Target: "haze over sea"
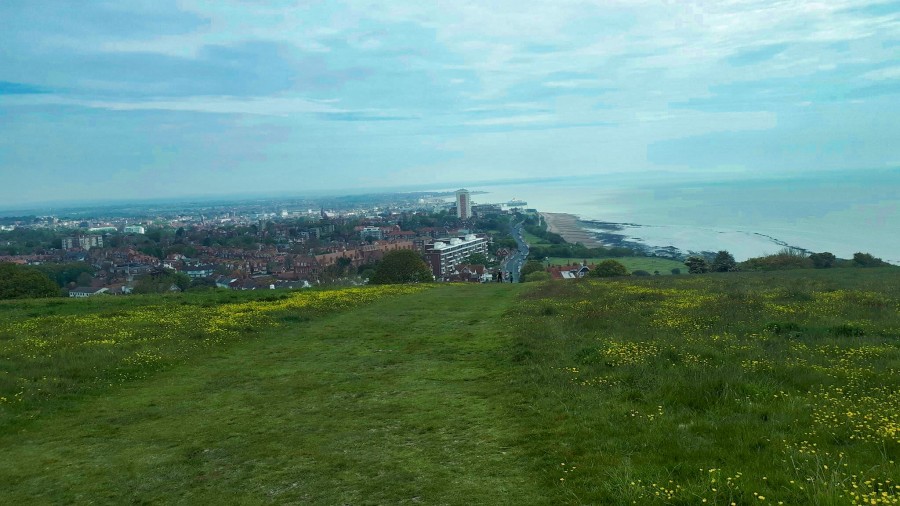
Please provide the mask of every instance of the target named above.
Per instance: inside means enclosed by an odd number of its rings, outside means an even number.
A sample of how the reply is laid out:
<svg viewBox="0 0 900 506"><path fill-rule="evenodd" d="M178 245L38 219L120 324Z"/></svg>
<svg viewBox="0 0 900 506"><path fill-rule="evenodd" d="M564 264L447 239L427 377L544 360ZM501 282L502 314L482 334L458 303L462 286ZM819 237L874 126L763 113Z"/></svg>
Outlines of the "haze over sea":
<svg viewBox="0 0 900 506"><path fill-rule="evenodd" d="M900 169L820 172L779 177L717 174L715 178L675 176L657 174L638 178L626 176L577 177L547 181L473 187L469 190L489 192L472 196L475 203L501 202L516 198L528 201L528 207L544 212L571 213L583 219L627 224L619 233L631 240L654 247L674 246L684 252L729 250L738 260L774 253L788 245L816 252L829 251L840 257L849 258L856 252L867 252L895 264L900 264Z"/></svg>

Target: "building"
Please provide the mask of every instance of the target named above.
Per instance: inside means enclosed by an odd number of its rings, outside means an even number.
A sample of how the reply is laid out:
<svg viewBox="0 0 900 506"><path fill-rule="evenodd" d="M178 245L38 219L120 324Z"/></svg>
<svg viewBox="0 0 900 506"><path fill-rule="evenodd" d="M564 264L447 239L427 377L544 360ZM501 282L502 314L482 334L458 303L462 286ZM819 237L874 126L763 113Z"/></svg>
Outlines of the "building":
<svg viewBox="0 0 900 506"><path fill-rule="evenodd" d="M195 265L193 266L187 266L183 268L182 272L187 275L193 279L209 277L215 273L216 265Z"/></svg>
<svg viewBox="0 0 900 506"><path fill-rule="evenodd" d="M134 226L125 226L123 230L124 233L129 234L141 234L141 235L145 234L145 227L136 225L132 225Z"/></svg>
<svg viewBox="0 0 900 506"><path fill-rule="evenodd" d="M69 293L69 297L76 298L84 298L93 296L109 292L108 288L77 287L70 290Z"/></svg>
<svg viewBox="0 0 900 506"><path fill-rule="evenodd" d="M103 236L99 235L90 235L88 236L82 236L66 237L62 239L62 248L65 250L70 250L75 248L79 248L87 250L91 249L93 247L103 247Z"/></svg>
<svg viewBox="0 0 900 506"><path fill-rule="evenodd" d="M360 229L360 238L364 240L367 238L371 238L377 240L383 240L383 233L381 227L367 226Z"/></svg>
<svg viewBox="0 0 900 506"><path fill-rule="evenodd" d="M426 246L425 255L436 279L446 280L454 273L457 266L463 263L470 255L478 253L488 255L488 238L480 237L473 234L469 234L462 237L456 237L439 240Z"/></svg>
<svg viewBox="0 0 900 506"><path fill-rule="evenodd" d="M470 193L467 189L461 189L456 191L456 209L457 217L462 220L466 220L472 217L472 209Z"/></svg>

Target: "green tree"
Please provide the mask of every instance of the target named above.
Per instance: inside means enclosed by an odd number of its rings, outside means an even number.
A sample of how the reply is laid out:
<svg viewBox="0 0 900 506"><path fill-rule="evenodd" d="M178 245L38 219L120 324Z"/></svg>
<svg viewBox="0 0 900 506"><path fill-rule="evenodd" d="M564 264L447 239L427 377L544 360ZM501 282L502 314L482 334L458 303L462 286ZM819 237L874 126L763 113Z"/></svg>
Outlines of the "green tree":
<svg viewBox="0 0 900 506"><path fill-rule="evenodd" d="M370 279L370 284L391 284L414 283L430 282L434 280L431 270L422 258L413 250L396 250L385 254L381 262L377 264L374 274Z"/></svg>
<svg viewBox="0 0 900 506"><path fill-rule="evenodd" d="M723 250L718 252L714 259L710 268L711 272L728 272L737 270L737 264L733 256L728 251Z"/></svg>
<svg viewBox="0 0 900 506"><path fill-rule="evenodd" d="M888 266L891 265L887 263L882 260L871 255L872 254L858 252L853 254L853 265L859 267L877 267Z"/></svg>
<svg viewBox="0 0 900 506"><path fill-rule="evenodd" d="M59 286L45 274L34 268L21 266L10 263L0 263L0 300L9 299L47 297L57 297L61 294Z"/></svg>
<svg viewBox="0 0 900 506"><path fill-rule="evenodd" d="M813 267L818 268L830 268L834 266L836 261L835 255L829 252L824 252L820 253L814 253L809 256L809 259L813 262Z"/></svg>
<svg viewBox="0 0 900 506"><path fill-rule="evenodd" d="M523 276L523 282L531 282L546 281L551 279L550 273L543 271L535 271Z"/></svg>
<svg viewBox="0 0 900 506"><path fill-rule="evenodd" d="M469 255L466 259L462 262L466 264L477 265L487 265L489 262L487 256L482 253L476 253Z"/></svg>
<svg viewBox="0 0 900 506"><path fill-rule="evenodd" d="M688 268L689 273L694 274L700 274L705 273L709 271L709 266L707 262L704 258L696 256L691 256L685 260L685 264Z"/></svg>
<svg viewBox="0 0 900 506"><path fill-rule="evenodd" d="M545 272L545 267L541 262L534 260L528 260L523 266L520 273L523 277L534 272Z"/></svg>
<svg viewBox="0 0 900 506"><path fill-rule="evenodd" d="M595 277L610 277L627 276L628 274L627 268L621 263L615 260L609 259L608 260L604 260L597 264L594 269L590 271L590 276Z"/></svg>
<svg viewBox="0 0 900 506"><path fill-rule="evenodd" d="M187 290L191 285L191 278L183 273L167 270L164 274L144 276L136 282L133 292L137 294L166 293L171 291L174 285L178 290L183 291Z"/></svg>

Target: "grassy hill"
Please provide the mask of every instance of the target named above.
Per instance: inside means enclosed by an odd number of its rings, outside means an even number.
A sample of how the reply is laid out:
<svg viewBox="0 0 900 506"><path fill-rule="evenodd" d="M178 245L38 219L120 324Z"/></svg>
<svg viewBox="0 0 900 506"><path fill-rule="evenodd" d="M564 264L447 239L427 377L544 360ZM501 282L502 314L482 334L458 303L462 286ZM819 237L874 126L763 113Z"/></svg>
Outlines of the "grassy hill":
<svg viewBox="0 0 900 506"><path fill-rule="evenodd" d="M779 504L897 504L900 496L900 269L841 269L760 274L738 273L530 285L495 284L373 288L299 293L219 293L165 297L7 302L0 306L0 502L57 503L96 502L366 504L403 503L446 504Z"/></svg>

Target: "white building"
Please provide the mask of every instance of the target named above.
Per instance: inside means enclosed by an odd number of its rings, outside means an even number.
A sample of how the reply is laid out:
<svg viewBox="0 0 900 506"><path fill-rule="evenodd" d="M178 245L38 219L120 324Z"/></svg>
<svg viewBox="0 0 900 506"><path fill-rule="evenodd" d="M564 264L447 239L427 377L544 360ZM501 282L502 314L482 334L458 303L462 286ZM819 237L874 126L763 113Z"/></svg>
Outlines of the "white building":
<svg viewBox="0 0 900 506"><path fill-rule="evenodd" d="M141 234L141 235L145 234L145 227L137 225L131 226L124 226L123 232L127 234Z"/></svg>
<svg viewBox="0 0 900 506"><path fill-rule="evenodd" d="M465 236L439 240L427 246L425 253L436 279L445 279L455 270L456 266L464 262L466 258L473 254L479 253L487 255L488 251L488 241L486 237L480 237L473 234L469 234Z"/></svg>

